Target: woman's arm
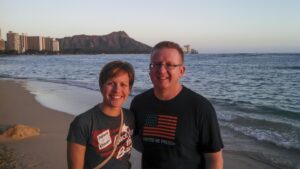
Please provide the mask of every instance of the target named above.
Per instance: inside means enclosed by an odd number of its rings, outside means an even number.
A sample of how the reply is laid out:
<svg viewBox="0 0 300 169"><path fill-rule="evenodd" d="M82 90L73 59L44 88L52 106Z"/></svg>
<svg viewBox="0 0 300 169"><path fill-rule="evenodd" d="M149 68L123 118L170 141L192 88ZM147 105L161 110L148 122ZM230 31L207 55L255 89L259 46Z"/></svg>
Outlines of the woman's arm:
<svg viewBox="0 0 300 169"><path fill-rule="evenodd" d="M75 143L72 143L68 142L67 145L67 152L68 168L71 169L83 169L84 167L84 160L85 156L86 146Z"/></svg>

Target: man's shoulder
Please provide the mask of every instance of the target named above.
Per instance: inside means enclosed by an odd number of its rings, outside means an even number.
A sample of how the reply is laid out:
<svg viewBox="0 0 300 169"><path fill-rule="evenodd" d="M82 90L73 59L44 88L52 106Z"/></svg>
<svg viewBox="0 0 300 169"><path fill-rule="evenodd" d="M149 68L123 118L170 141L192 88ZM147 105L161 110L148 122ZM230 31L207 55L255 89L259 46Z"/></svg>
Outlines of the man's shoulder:
<svg viewBox="0 0 300 169"><path fill-rule="evenodd" d="M133 113L130 109L124 108L122 108L124 115L125 113L127 117L128 116L130 118L134 118L134 114Z"/></svg>
<svg viewBox="0 0 300 169"><path fill-rule="evenodd" d="M149 89L135 96L131 102L130 110L131 108L131 111L133 107L139 107L146 104L146 103L150 101L153 96L153 88Z"/></svg>
<svg viewBox="0 0 300 169"><path fill-rule="evenodd" d="M183 86L183 90L184 96L186 96L190 98L192 100L196 100L194 101L209 103L209 100L207 98L200 94L187 87Z"/></svg>
<svg viewBox="0 0 300 169"><path fill-rule="evenodd" d="M134 97L134 100L139 99L145 98L149 97L153 95L153 88L149 89L139 94Z"/></svg>

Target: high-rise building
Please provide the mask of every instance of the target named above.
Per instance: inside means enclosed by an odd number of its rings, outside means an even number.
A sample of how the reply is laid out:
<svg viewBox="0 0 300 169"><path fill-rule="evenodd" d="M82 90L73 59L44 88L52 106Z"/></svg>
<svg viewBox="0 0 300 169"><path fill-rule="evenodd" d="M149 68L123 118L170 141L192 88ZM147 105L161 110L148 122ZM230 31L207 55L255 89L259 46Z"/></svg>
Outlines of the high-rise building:
<svg viewBox="0 0 300 169"><path fill-rule="evenodd" d="M54 38L47 37L45 38L44 39L45 44L44 42L45 45L43 46L45 47L44 50L47 51L52 51L53 45L52 43L53 39Z"/></svg>
<svg viewBox="0 0 300 169"><path fill-rule="evenodd" d="M10 30L7 34L7 50L10 51L16 51L18 54L20 51L20 40L19 35L18 33L14 33L11 31Z"/></svg>
<svg viewBox="0 0 300 169"><path fill-rule="evenodd" d="M3 52L5 49L5 42L1 37L2 37L1 34L2 36L1 32L1 28L0 30L0 52Z"/></svg>
<svg viewBox="0 0 300 169"><path fill-rule="evenodd" d="M59 50L59 42L54 38L46 37L48 38L44 38L45 46L44 50L50 52L58 52Z"/></svg>
<svg viewBox="0 0 300 169"><path fill-rule="evenodd" d="M2 39L0 39L0 52L3 52L5 49L5 41Z"/></svg>
<svg viewBox="0 0 300 169"><path fill-rule="evenodd" d="M43 49L43 37L39 36L28 36L27 38L28 46L28 50L37 51L42 51Z"/></svg>
<svg viewBox="0 0 300 169"><path fill-rule="evenodd" d="M22 34L21 36L20 34L20 52L23 53L27 51L28 49L28 45L27 34L23 33Z"/></svg>
<svg viewBox="0 0 300 169"><path fill-rule="evenodd" d="M9 52L25 53L26 52L39 52L43 51L48 52L58 52L59 50L59 40L58 42L55 38L51 38L49 37L45 38L40 36L29 36L28 37L26 33L23 33L20 35L11 31L10 30L7 34L7 40L6 44L5 41L1 39L1 29L0 32L0 51L4 51L5 49Z"/></svg>
<svg viewBox="0 0 300 169"><path fill-rule="evenodd" d="M59 45L59 41L55 39L53 41L53 52L59 52L60 50Z"/></svg>

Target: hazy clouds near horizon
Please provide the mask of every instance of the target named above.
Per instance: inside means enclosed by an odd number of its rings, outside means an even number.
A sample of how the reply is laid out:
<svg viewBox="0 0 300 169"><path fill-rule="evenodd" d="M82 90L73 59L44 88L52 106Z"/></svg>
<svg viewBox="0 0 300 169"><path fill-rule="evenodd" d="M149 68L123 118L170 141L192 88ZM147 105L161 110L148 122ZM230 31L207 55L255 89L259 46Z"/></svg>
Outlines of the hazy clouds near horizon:
<svg viewBox="0 0 300 169"><path fill-rule="evenodd" d="M92 0L88 1L78 0L67 0L63 1L55 0L43 0L39 1L33 0L0 0L0 27L2 34L2 38L6 40L6 33L11 30L18 33L26 33L29 35L49 36L58 38L80 34L95 35L103 35L115 31L123 30L131 37L137 40L152 46L156 43L162 40L170 40L175 41L182 45L189 44L200 52L294 52L300 52L300 24L299 20L300 16L300 1L294 0L254 0L250 1L240 0L214 0L210 1L200 0L189 0L185 1L173 0L159 1L161 0L145 1L132 0L128 1L117 0L111 1L104 1Z"/></svg>

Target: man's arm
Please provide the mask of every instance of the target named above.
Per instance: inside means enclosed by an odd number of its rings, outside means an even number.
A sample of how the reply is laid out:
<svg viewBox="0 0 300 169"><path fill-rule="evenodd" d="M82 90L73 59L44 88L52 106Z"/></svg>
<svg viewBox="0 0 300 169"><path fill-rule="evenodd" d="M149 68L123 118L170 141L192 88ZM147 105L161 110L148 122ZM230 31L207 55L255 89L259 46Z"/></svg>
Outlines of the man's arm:
<svg viewBox="0 0 300 169"><path fill-rule="evenodd" d="M223 159L222 150L219 151L214 153L206 153L204 154L205 158L206 165L206 169L223 169Z"/></svg>
<svg viewBox="0 0 300 169"><path fill-rule="evenodd" d="M76 143L72 143L68 142L67 145L67 152L68 168L71 169L83 169L84 167L84 160L86 148L84 145L81 145Z"/></svg>

